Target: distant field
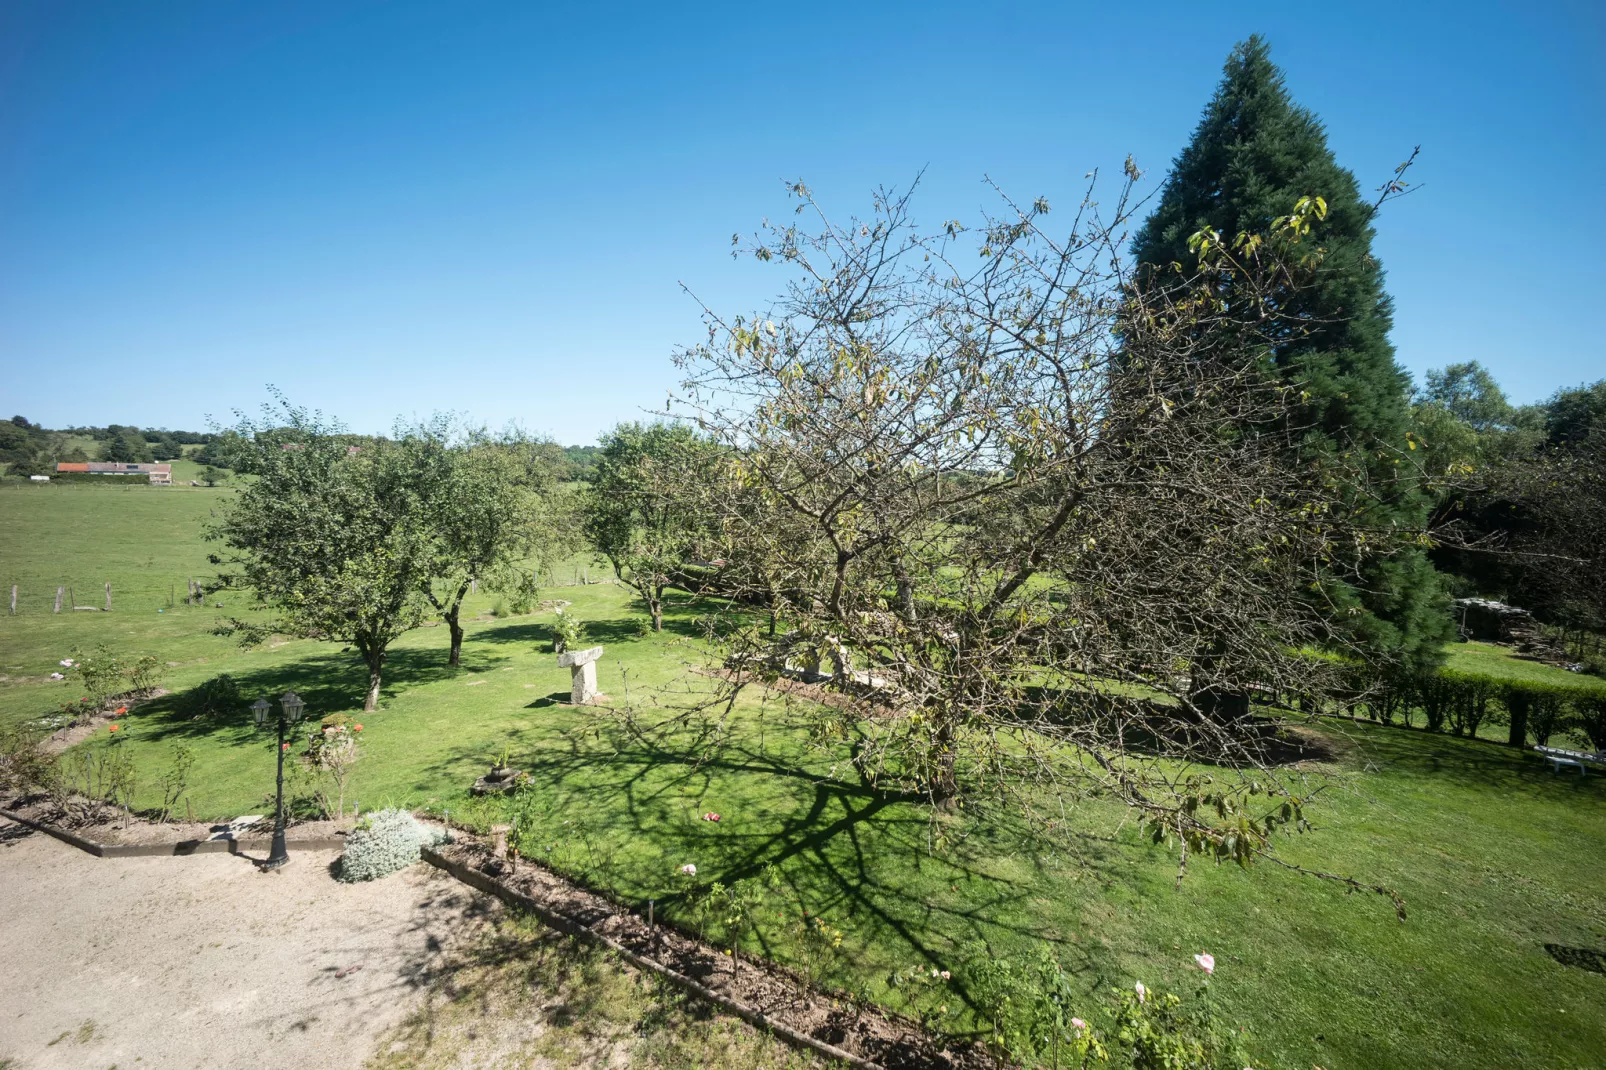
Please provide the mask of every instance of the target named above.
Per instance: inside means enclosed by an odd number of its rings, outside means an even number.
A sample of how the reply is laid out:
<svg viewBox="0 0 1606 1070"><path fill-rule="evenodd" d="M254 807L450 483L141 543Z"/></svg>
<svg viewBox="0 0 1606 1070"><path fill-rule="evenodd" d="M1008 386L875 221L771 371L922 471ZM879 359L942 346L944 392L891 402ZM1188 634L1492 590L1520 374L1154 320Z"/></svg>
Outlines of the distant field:
<svg viewBox="0 0 1606 1070"><path fill-rule="evenodd" d="M0 483L0 717L40 716L62 701L40 685L70 652L104 643L123 653L152 654L178 665L210 665L222 659L262 660L265 651L242 651L234 640L211 634L222 619L251 612L249 598L230 590L213 592L200 607L183 604L187 578L205 579L217 573L206 557L220 548L204 539L205 529L237 491L229 485L207 488L114 482L109 476L106 483ZM113 612L71 612L65 595L62 613L53 613L56 586L68 587L79 605L103 606L105 583L112 583ZM569 583L584 576L590 561L579 557L558 567L557 583ZM467 615L489 613L501 599L493 593L482 592L466 601ZM8 615L11 585L19 586L17 616ZM308 643L293 645L307 652L330 648ZM590 577L602 578L605 571L590 565Z"/></svg>

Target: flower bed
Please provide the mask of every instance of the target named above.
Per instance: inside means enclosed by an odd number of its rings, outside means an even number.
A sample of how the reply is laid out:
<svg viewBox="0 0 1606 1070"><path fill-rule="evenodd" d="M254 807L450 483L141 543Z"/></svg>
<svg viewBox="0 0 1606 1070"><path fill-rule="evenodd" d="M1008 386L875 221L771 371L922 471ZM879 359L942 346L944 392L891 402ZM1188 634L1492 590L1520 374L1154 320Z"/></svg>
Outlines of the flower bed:
<svg viewBox="0 0 1606 1070"><path fill-rule="evenodd" d="M792 1042L816 1049L861 1067L880 1067L886 1070L993 1070L1000 1064L975 1046L952 1046L916 1023L865 1004L817 991L792 972L773 963L734 958L723 951L663 924L649 925L647 919L594 892L587 891L524 859L514 869L494 858L487 844L458 838L457 842L423 850L424 859L472 885L531 911L555 929L609 945L638 967L652 971Z"/></svg>

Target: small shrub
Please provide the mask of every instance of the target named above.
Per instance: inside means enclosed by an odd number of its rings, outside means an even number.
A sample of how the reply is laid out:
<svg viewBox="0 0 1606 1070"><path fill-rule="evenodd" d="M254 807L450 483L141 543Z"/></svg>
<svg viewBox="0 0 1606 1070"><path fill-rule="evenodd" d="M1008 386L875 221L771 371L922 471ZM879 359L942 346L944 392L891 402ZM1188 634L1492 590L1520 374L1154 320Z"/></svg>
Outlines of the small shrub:
<svg viewBox="0 0 1606 1070"><path fill-rule="evenodd" d="M348 836L338 875L339 879L349 882L373 880L397 871L419 860L421 845L440 843L445 838L440 833L423 825L405 810L385 809L360 820Z"/></svg>
<svg viewBox="0 0 1606 1070"><path fill-rule="evenodd" d="M114 653L103 644L87 655L75 650L70 669L78 674L96 709L108 706L115 698L141 698L149 696L156 688L162 669L160 660L150 655L134 658Z"/></svg>
<svg viewBox="0 0 1606 1070"><path fill-rule="evenodd" d="M555 611L553 630L552 652L558 654L579 646L584 639L584 625L575 615L560 607Z"/></svg>
<svg viewBox="0 0 1606 1070"><path fill-rule="evenodd" d="M1576 725L1579 732L1583 734L1597 751L1606 751L1606 694L1590 693L1578 697L1574 701L1574 706L1577 713Z"/></svg>
<svg viewBox="0 0 1606 1070"><path fill-rule="evenodd" d="M236 681L228 674L220 674L187 691L182 700L182 710L193 719L210 719L239 714L246 706Z"/></svg>
<svg viewBox="0 0 1606 1070"><path fill-rule="evenodd" d="M781 886L779 872L774 865L767 865L762 878L746 878L728 885L715 881L697 901L697 910L703 923L704 930L712 939L712 929L719 928L732 954L732 970L739 964L741 943L752 929L769 892Z"/></svg>
<svg viewBox="0 0 1606 1070"><path fill-rule="evenodd" d="M1218 1023L1213 1016L1206 986L1193 1006L1185 1006L1177 996L1169 993L1149 993L1140 996L1135 990L1117 993L1115 1039L1127 1055L1134 1070L1238 1070L1249 1065L1232 1031Z"/></svg>
<svg viewBox="0 0 1606 1070"><path fill-rule="evenodd" d="M15 725L0 732L0 794L24 794L37 790L47 790L54 778L56 758L42 749L43 733L25 725Z"/></svg>
<svg viewBox="0 0 1606 1070"><path fill-rule="evenodd" d="M812 984L820 986L833 971L841 956L841 950L845 933L829 924L822 917L804 911L797 925L800 937L798 942L804 973Z"/></svg>
<svg viewBox="0 0 1606 1070"><path fill-rule="evenodd" d="M1237 1030L1217 1020L1211 1005L1209 976L1193 1000L1185 1003L1175 995L1148 991L1140 983L1129 990L1113 990L1105 1006L1095 1006L1092 997L1081 992L1050 949L1041 948L1035 963L998 956L983 945L972 945L963 981L993 1050L1014 1062L1033 1067L1087 1068L1112 1062L1138 1070L1239 1070L1250 1065L1239 1045ZM935 992L948 983L948 975L935 969L916 967L890 978L895 987L923 986ZM1216 963L1207 956L1195 956L1201 968L1213 971ZM1101 1032L1100 1020L1114 1026Z"/></svg>
<svg viewBox="0 0 1606 1070"><path fill-rule="evenodd" d="M193 749L181 743L173 747L173 763L168 772L160 780L163 793L163 800L158 819L164 823L171 819L174 808L187 791L189 775L195 760Z"/></svg>
<svg viewBox="0 0 1606 1070"><path fill-rule="evenodd" d="M637 638L649 638L653 633L653 628L651 618L636 618L634 621L634 633Z"/></svg>
<svg viewBox="0 0 1606 1070"><path fill-rule="evenodd" d="M343 714L334 714L325 717L311 733L306 758L311 766L330 777L337 787L338 799L335 817L343 818L344 796L350 775L361 755L358 738L363 729L362 725Z"/></svg>
<svg viewBox="0 0 1606 1070"><path fill-rule="evenodd" d="M47 779L43 786L50 796L53 806L68 821L72 823L89 821L98 816L103 805L119 806L130 811L138 779L132 757L125 745L128 735L123 725L115 723L107 726L107 741L93 740L64 752L48 771Z"/></svg>

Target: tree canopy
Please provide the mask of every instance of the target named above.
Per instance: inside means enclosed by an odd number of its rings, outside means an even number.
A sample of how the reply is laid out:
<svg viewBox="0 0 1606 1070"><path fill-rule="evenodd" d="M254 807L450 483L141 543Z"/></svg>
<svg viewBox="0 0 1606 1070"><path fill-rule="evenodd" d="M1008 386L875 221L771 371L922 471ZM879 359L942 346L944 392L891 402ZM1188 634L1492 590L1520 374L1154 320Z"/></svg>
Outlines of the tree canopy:
<svg viewBox="0 0 1606 1070"><path fill-rule="evenodd" d="M425 593L436 562L436 537L424 488L427 458L394 442L378 441L361 448L347 445L339 427L318 415L285 403L258 422L243 417L237 429L240 447L258 478L245 487L209 536L226 544L229 554L219 562L237 567L237 575L272 616L270 623L234 622L248 640L270 631L348 643L357 648L369 671L364 710L376 708L389 646L397 637L421 623L428 605Z"/></svg>
<svg viewBox="0 0 1606 1070"><path fill-rule="evenodd" d="M713 444L684 423L623 423L602 437L600 451L583 502L583 534L611 564L619 581L634 589L646 604L655 632L663 629L663 596L690 558L708 545L713 520L697 505L714 474L717 457Z"/></svg>

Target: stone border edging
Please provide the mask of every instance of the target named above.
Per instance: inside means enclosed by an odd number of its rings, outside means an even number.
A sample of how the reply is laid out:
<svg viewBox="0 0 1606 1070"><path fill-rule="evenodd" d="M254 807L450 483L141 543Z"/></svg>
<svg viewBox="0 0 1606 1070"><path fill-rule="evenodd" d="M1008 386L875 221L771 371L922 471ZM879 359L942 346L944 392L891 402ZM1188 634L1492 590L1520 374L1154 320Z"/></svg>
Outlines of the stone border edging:
<svg viewBox="0 0 1606 1070"><path fill-rule="evenodd" d="M806 1048L862 1070L883 1070L881 1065L791 1028L740 1002L710 989L693 979L657 961L635 953L616 941L542 904L533 898L511 888L487 874L445 856L426 844L421 849L422 860L445 871L458 880L484 893L493 895L507 903L529 911L550 927L574 937L604 946L638 968L662 977L705 1001L728 1011L754 1026L772 1033L794 1046Z"/></svg>
<svg viewBox="0 0 1606 1070"><path fill-rule="evenodd" d="M206 840L187 840L166 844L102 844L76 835L58 827L31 819L0 807L0 816L48 835L97 857L114 858L183 856L212 853L240 854L245 842L234 837ZM287 846L307 850L342 849L345 842L341 837L317 837L298 840L287 840ZM266 846L270 841L264 839L261 845Z"/></svg>

